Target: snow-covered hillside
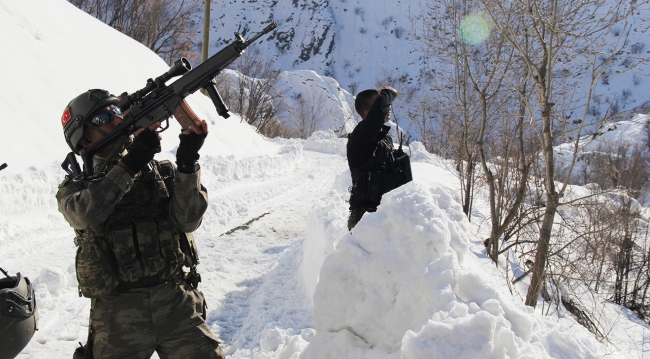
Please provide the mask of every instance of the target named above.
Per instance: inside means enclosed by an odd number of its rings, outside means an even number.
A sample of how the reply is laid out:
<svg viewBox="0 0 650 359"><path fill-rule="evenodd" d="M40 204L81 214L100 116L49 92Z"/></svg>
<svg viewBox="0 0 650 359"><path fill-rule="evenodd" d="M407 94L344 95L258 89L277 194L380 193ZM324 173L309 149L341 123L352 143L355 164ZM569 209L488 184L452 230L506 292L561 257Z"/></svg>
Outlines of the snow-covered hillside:
<svg viewBox="0 0 650 359"><path fill-rule="evenodd" d="M453 69L440 66L441 59L426 56L412 32L415 17L422 14L425 1L413 0L380 1L372 0L300 0L288 1L266 0L232 0L228 1L212 1L210 44L212 54L231 41L233 31L249 34L256 33L272 20L280 25L272 36L255 45L265 58L274 59L281 70L312 70L337 80L344 89L353 92L388 84L400 90L410 87L420 88L432 69L446 74ZM625 45L614 61L613 66L597 84L589 111L588 121L597 120L613 109L620 111L633 108L649 101L643 89L647 84L647 75L650 64L646 63L633 71L629 71L630 66L650 53L648 34L650 27L650 8L644 6L608 35L606 40L612 43L624 41ZM557 69L559 78L567 78L567 93L577 89L576 99L582 98L589 89L589 79L585 78L588 69L578 61L570 64L559 63ZM570 121L581 118L584 102L565 114ZM395 102L396 114L404 116L408 98Z"/></svg>
<svg viewBox="0 0 650 359"><path fill-rule="evenodd" d="M322 76L312 70L296 70L292 71L282 71L279 75L273 91L280 94L281 100L276 108L278 112L278 120L285 124L290 128L297 129L301 128L305 130L303 134L295 133L294 137L304 138L304 134L309 135L314 131L323 130L331 130L343 135L351 132L357 124L356 112L354 112L354 97L339 85L337 81L327 76ZM241 77L245 77L237 70L225 69L219 76L220 94L231 93L239 93ZM247 79L252 82L260 79Z"/></svg>
<svg viewBox="0 0 650 359"><path fill-rule="evenodd" d="M609 324L609 342L602 343L570 317L547 316L522 304L526 289L525 279L511 288L506 284L504 268L496 268L483 252L484 227L468 222L460 209L456 176L446 161L427 153L419 142L410 144L415 181L387 194L377 213L366 215L352 232L346 230L349 173L345 157L345 141L332 132L318 132L306 140L267 140L233 114L228 120L218 117L209 99L196 93L187 100L196 112L210 122L210 133L201 152L202 182L209 191L209 207L200 228L195 233L201 258L202 290L207 297L209 327L221 338L225 352L232 358L286 359L353 358L645 358L650 352L650 328L625 310L597 299ZM142 88L145 80L167 70L163 61L143 47L62 0L13 0L0 2L0 44L3 50L0 74L5 81L0 87L1 161L10 165L0 173L0 266L12 273L20 271L35 283L40 329L18 359L68 359L80 341L85 343L90 300L78 297L72 230L57 211L54 195L64 174L59 165L68 151L60 126L61 112L70 99L89 88L102 87L116 93ZM173 159L177 141L178 124L171 123L172 128L163 134L163 152L157 157ZM337 91L333 83L312 72L299 72L305 81L312 79ZM332 115L341 116L349 110L342 107ZM477 200L478 215L487 212ZM520 267L506 269L520 274Z"/></svg>
<svg viewBox="0 0 650 359"><path fill-rule="evenodd" d="M347 90L352 83L358 83L361 90L374 87L376 80L389 76L397 78L407 75L409 83L416 80L423 61L417 42L409 34L409 13L417 10L417 1L403 0L390 1L352 0L283 1L265 0L252 2L235 0L226 2L212 2L212 9L210 43L214 52L231 41L233 31L249 34L259 31L270 21L275 21L280 25L273 36L260 42L259 47L266 57L277 59L277 65L283 70L312 70L336 79Z"/></svg>

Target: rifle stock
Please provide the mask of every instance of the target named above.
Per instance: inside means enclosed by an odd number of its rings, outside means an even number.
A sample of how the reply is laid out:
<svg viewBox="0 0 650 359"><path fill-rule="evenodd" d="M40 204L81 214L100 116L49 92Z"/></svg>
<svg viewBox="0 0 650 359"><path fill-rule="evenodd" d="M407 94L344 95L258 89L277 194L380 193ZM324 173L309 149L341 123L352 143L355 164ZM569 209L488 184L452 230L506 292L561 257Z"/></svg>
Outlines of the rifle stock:
<svg viewBox="0 0 650 359"><path fill-rule="evenodd" d="M185 130L191 125L200 126L200 120L183 99L191 94L202 88L206 90L220 116L225 118L229 117L228 108L219 94L214 78L224 69L244 53L246 48L262 36L270 32L277 27L277 22L272 22L260 32L247 41L239 33L235 32L235 40L224 48L193 69L187 59L183 58L176 61L168 71L155 79L148 79L145 87L131 94L123 93L117 105L125 114L121 125L90 147L80 151L86 175L93 175L92 156L99 150L120 136L133 134L137 128L147 128L156 123L166 121L173 115ZM169 85L165 85L167 81L178 76L182 76Z"/></svg>

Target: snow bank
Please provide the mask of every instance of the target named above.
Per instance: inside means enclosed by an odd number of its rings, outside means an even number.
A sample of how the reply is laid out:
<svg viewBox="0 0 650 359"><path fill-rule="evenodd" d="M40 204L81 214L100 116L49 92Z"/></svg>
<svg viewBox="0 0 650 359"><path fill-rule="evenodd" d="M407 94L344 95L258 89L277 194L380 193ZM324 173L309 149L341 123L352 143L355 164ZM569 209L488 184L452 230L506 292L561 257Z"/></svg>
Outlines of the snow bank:
<svg viewBox="0 0 650 359"><path fill-rule="evenodd" d="M316 253L331 252L323 261L313 297L314 303L316 334L299 358L476 358L480 357L503 358L596 358L603 355L603 348L587 331L572 320L541 317L519 300L503 294L501 288L495 288L479 263L490 259L479 259L470 251L471 241L479 241L470 235L470 228L459 204L446 188L433 184L412 182L385 195L376 213L366 214L354 229L340 237L342 223L332 218L341 217L344 206L333 189L331 199L322 199L320 207L314 208L303 248L306 263Z"/></svg>
<svg viewBox="0 0 650 359"><path fill-rule="evenodd" d="M3 219L10 218L14 219L18 216L26 213L47 211L49 208L56 207L56 200L55 195L58 189L58 184L63 180L63 175L58 176L54 173L60 171L62 175L63 171L51 164L46 170L38 169L32 166L21 173L12 176L4 171L0 172L0 198L2 198L2 206L0 206L0 215Z"/></svg>
<svg viewBox="0 0 650 359"><path fill-rule="evenodd" d="M347 219L348 215L347 208L341 204L345 204L345 195L333 190L328 196L321 199L319 204L315 206L308 216L307 227L303 244L303 259L300 267L300 271L306 290L307 297L311 299L313 296L316 288L322 263L326 256L333 251L337 241L347 232Z"/></svg>
<svg viewBox="0 0 650 359"><path fill-rule="evenodd" d="M201 157L203 173L210 172L214 177L213 179L221 183L240 180L248 178L260 178L277 176L290 170L295 166L296 162L302 155L302 148L299 146L278 146L267 154L242 158L233 155L221 156L207 155Z"/></svg>
<svg viewBox="0 0 650 359"><path fill-rule="evenodd" d="M304 142L304 149L319 152L333 154L337 154L342 156L346 156L346 149L347 139L342 138L338 138L334 131L328 130L330 131L316 131Z"/></svg>

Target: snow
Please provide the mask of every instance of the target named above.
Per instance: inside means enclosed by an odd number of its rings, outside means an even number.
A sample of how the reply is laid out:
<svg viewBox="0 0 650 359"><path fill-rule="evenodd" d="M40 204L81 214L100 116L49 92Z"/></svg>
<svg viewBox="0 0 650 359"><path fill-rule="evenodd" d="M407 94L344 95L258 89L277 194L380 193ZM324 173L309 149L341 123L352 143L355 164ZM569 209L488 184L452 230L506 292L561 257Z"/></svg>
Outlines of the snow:
<svg viewBox="0 0 650 359"><path fill-rule="evenodd" d="M277 86L283 94L285 99L291 102L289 105L290 110L281 116L281 120L287 123L293 123L291 117L298 105L295 99L298 95L303 98L307 97L306 101L317 102L319 110L325 115L316 130L336 130L344 134L351 133L356 125L354 106L354 97L340 86L337 81L330 77L322 76L311 70L301 70L299 71L283 71L280 75ZM315 94L311 99L305 94Z"/></svg>
<svg viewBox="0 0 650 359"><path fill-rule="evenodd" d="M426 54L417 36L422 36L420 16L428 20L438 15L427 10L426 4L441 5L435 1L401 0L387 1L365 0L341 0L283 1L271 0L239 1L214 1L211 8L210 53L214 53L232 40L231 33L236 30L245 35L259 31L271 21L279 23L275 34L256 43L255 48L264 58L273 59L277 67L284 71L299 70L312 70L333 78L345 89L360 91L389 84L406 94L408 88L427 89L430 77L439 78L452 71L440 58ZM615 107L619 111L630 110L645 103L647 99L644 88L650 63L646 61L648 52L647 40L650 29L648 7L644 4L606 35L600 37L605 43L621 46L611 66L596 84L586 122L599 121ZM560 61L556 67L560 79L566 75L568 93L557 97L557 105L572 96L576 99L586 96L589 90L590 78L586 64L579 58L568 63ZM463 21L462 37L474 44L486 36L486 27L482 21L484 13L472 13ZM407 99L394 103L395 115L407 119L406 112L415 104ZM575 104L565 114L567 121L581 120L585 108ZM602 15L619 0L610 0L596 12ZM414 123L409 132L416 139L420 136Z"/></svg>
<svg viewBox="0 0 650 359"><path fill-rule="evenodd" d="M481 243L485 228L469 222L460 209L456 176L447 162L426 152L421 143L412 142L407 150L411 155L415 181L386 194L376 213L367 214L351 232L347 231L347 202L350 177L345 156L345 141L332 131L319 131L307 140L267 140L233 114L228 120L219 117L208 99L197 93L187 99L194 111L210 122L210 133L201 152L202 182L209 191L209 207L200 228L195 233L201 259L202 289L208 302L207 323L222 341L225 353L232 358L284 359L313 358L644 358L650 351L650 328L624 309L596 298L592 301L601 308L600 322L608 328L610 342L601 342L569 316L549 315L525 306L526 280L508 287L503 266L496 267L485 255ZM6 50L2 52L0 106L3 110L0 144L1 161L10 165L0 173L0 266L11 273L21 272L34 282L39 312L39 330L18 359L70 358L78 342L86 342L90 300L78 297L74 261L73 231L56 209L55 192L65 173L58 167L68 151L58 120L69 99L90 88L105 88L116 94L141 88L147 79L163 73L167 65L152 52L61 0L12 0L0 2L0 46ZM174 159L178 126L173 120L164 134L162 159ZM340 97L340 116L347 112Z"/></svg>
<svg viewBox="0 0 650 359"><path fill-rule="evenodd" d="M277 82L272 90L282 95L282 103L277 106L278 112L278 120L292 128L297 128L299 124L294 114L299 112L299 98L305 103L304 107L306 113L317 109L320 113L313 115L315 123L314 130L334 131L344 134L350 133L356 125L355 113L353 109L354 97L347 91L341 88L339 84L332 77L322 76L311 70L290 71L292 72L283 71L279 73ZM232 94L239 93L239 84L242 74L235 70L225 69L217 78L221 86L220 93L224 94L228 92Z"/></svg>
<svg viewBox="0 0 650 359"><path fill-rule="evenodd" d="M320 276L315 288L314 302L316 335L299 358L334 358L346 353L347 358L470 358L482 357L505 358L598 358L606 355L621 357L607 351L587 330L566 319L558 321L540 315L494 283L494 270L486 270L478 242L458 202L449 190L432 179L439 176L417 177L423 180L407 184L385 195L376 213L366 214L353 230L347 234L342 222L333 219L345 212L341 201L322 199L320 227L312 223L307 233L304 248L305 257L319 250L327 252L320 270ZM334 233L328 238L336 238L334 243L319 247L323 233ZM314 231L316 239L309 238Z"/></svg>

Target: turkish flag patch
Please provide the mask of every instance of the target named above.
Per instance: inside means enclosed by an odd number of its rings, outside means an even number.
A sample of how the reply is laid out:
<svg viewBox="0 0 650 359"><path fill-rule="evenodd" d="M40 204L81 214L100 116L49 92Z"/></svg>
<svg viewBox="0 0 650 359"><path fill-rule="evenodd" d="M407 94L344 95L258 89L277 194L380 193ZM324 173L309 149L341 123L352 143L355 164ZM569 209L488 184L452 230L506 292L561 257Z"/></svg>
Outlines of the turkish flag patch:
<svg viewBox="0 0 650 359"><path fill-rule="evenodd" d="M63 114L61 120L62 125L64 128L66 124L67 124L71 117L70 109L68 108L67 107Z"/></svg>

